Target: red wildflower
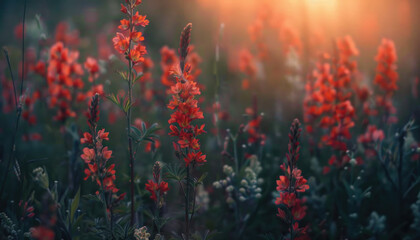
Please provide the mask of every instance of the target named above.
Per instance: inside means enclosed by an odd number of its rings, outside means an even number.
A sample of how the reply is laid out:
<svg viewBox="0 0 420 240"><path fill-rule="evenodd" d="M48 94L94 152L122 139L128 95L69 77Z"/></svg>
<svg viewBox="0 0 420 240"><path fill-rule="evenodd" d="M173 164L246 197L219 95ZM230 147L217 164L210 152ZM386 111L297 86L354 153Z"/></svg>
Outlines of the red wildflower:
<svg viewBox="0 0 420 240"><path fill-rule="evenodd" d="M398 89L397 82L399 78L398 74L396 71L397 67L396 63L397 57L395 46L393 40L383 39L378 49L378 53L374 60L377 61L376 75L374 81L375 84L379 86L384 93L383 95L378 95L376 101L377 106L383 110L384 114L384 123L396 123L396 117L392 116L396 111L391 98L396 90Z"/></svg>
<svg viewBox="0 0 420 240"><path fill-rule="evenodd" d="M287 55L292 49L295 50L299 55L302 51L302 43L300 39L299 35L295 28L294 29L291 25L284 23L280 29L280 31L279 38L282 43L283 47L283 50Z"/></svg>
<svg viewBox="0 0 420 240"><path fill-rule="evenodd" d="M245 76L245 77L242 81L242 87L244 90L249 89L249 85L254 82L256 81L257 73L257 68L256 63L254 59L254 57L248 49L244 49L239 52L239 69Z"/></svg>
<svg viewBox="0 0 420 240"><path fill-rule="evenodd" d="M191 163L196 164L205 163L205 155L201 154L199 142L197 136L206 132L203 130L204 124L199 129L198 126L192 125L192 121L198 119L203 119L204 117L202 112L198 106L198 101L194 98L201 94L200 89L195 81L193 81L190 77L191 66L187 63L181 69L177 68L173 69L172 75L176 82L171 88L170 91L172 98L168 105L169 109L175 110L168 122L169 122L171 131L168 135L176 136L178 139L177 143L181 149L188 148L188 154L184 154L184 160L187 166ZM181 53L180 55L185 59L188 53L188 46L181 45L180 49ZM181 44L183 43L188 45L189 41L183 38L189 37L189 34L181 33ZM189 24L184 30L192 31Z"/></svg>
<svg viewBox="0 0 420 240"><path fill-rule="evenodd" d="M111 40L113 40L114 48L120 53L125 53L129 46L129 38L125 37L122 33L117 33L115 37Z"/></svg>
<svg viewBox="0 0 420 240"><path fill-rule="evenodd" d="M301 171L297 168L296 164L299 158L299 149L300 151L299 141L301 130L299 121L295 118L290 129L289 136L288 153L286 154L287 160L280 168L285 172L285 175L281 175L277 181L277 190L280 195L275 202L277 204L287 208L292 214L292 218L287 218L285 212L279 207L277 216L278 216L289 225L289 230L291 235L297 237L305 236L304 228L298 228L298 221L302 220L306 213L307 207L303 205L304 201L298 198L298 193L302 193L309 189L309 185L307 185L307 180L301 176Z"/></svg>
<svg viewBox="0 0 420 240"><path fill-rule="evenodd" d="M145 184L146 188L146 190L150 192L151 193L151 197L150 198L156 202L159 202L161 197L165 195L167 191L169 191L168 183L162 180L161 180L160 176L161 172L161 167L159 162L155 162L154 166L153 167L153 180L148 180L148 183Z"/></svg>
<svg viewBox="0 0 420 240"><path fill-rule="evenodd" d="M133 65L144 62L144 55L147 54L146 47L140 43L144 40L141 32L136 30L136 26L140 26L145 27L149 24L149 20L146 19L146 16L139 15L137 11L134 15L134 8L142 2L137 0L135 3L131 3L131 2L126 5L121 4L121 11L128 17L121 20L118 28L123 32L117 32L115 37L113 39L114 48L121 54L123 54L127 57L132 61Z"/></svg>
<svg viewBox="0 0 420 240"><path fill-rule="evenodd" d="M99 74L99 66L96 59L92 58L93 57L88 57L85 62L84 65L85 69L89 72L89 81L92 82L93 82L94 79L98 78Z"/></svg>
<svg viewBox="0 0 420 240"><path fill-rule="evenodd" d="M139 14L137 11L133 17L133 24L136 26L140 26L145 27L149 24L149 20L147 20L145 14L144 16L140 15Z"/></svg>
<svg viewBox="0 0 420 240"><path fill-rule="evenodd" d="M42 226L40 226L36 227L30 228L31 237L38 240L54 240L55 238L55 232L52 230L46 227Z"/></svg>
<svg viewBox="0 0 420 240"><path fill-rule="evenodd" d="M108 209L112 208L117 203L115 199L120 199L116 194L114 198L105 197L106 193L115 194L118 190L115 185L115 164L108 165L107 163L112 156L112 151L102 144L104 140L109 140L109 133L104 129L97 131L97 124L99 112L98 110L99 106L99 95L97 94L92 97L87 116L90 130L90 133L86 132L83 134L84 136L81 140L81 144L88 144L88 147L84 147L81 157L87 165L87 167L84 171L86 175L85 180L90 178L97 183L102 194L103 201Z"/></svg>
<svg viewBox="0 0 420 240"><path fill-rule="evenodd" d="M347 151L347 142L351 137L350 130L354 125L355 111L352 103L350 100L352 95L351 80L351 72L348 68L351 64L349 57L357 54L357 50L349 38L342 40L338 40L338 46L340 53L333 59L332 64L328 63L330 56L326 54L322 55L316 69L310 77L306 85L306 96L304 102L304 119L307 124L307 129L310 134L314 134L314 127L319 127L326 130L321 139L320 147L322 143L340 152L340 156L334 164L341 167L344 161L345 152Z"/></svg>
<svg viewBox="0 0 420 240"><path fill-rule="evenodd" d="M48 88L47 90L48 98L47 100L49 108L57 110L54 120L65 122L69 118L76 117L76 113L72 107L74 101L84 101L93 94L91 91L100 92L96 89L103 86L101 85L92 86L92 90L84 92L84 83L82 79L84 72L81 64L78 62L79 52L70 50L64 46L63 42L57 42L51 46L49 53L49 59L47 63L40 61L32 66L32 70L46 79ZM99 68L95 59L88 57L84 65L89 73L89 80L92 81L99 76ZM41 93L36 93L38 97L34 97L29 101L32 107L34 99L38 99ZM35 121L33 117L30 121ZM24 115L30 116L25 113Z"/></svg>

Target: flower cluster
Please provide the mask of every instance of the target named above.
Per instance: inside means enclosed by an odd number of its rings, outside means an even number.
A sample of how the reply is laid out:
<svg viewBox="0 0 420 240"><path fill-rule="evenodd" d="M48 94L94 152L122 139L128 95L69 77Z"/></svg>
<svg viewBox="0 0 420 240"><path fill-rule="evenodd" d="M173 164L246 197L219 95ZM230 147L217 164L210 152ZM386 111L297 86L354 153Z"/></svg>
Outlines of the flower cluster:
<svg viewBox="0 0 420 240"><path fill-rule="evenodd" d="M156 202L161 206L163 202L163 198L160 198L165 195L167 191L169 191L168 183L162 180L161 177L161 167L160 162L156 161L153 167L153 179L148 181L145 185L147 192L148 190L151 194L150 198Z"/></svg>
<svg viewBox="0 0 420 240"><path fill-rule="evenodd" d="M254 57L251 52L247 49L244 49L239 52L239 69L245 76L242 80L242 89L247 90L250 88L251 82L255 82L257 77L257 67L255 62Z"/></svg>
<svg viewBox="0 0 420 240"><path fill-rule="evenodd" d="M247 108L246 111L246 115L250 116L250 121L244 126L243 131L247 133L248 135L248 145L255 145L256 147L263 146L265 145L266 137L266 135L262 133L261 132L260 128L261 122L263 118L263 114L258 114L257 104L256 102L256 98L254 95L254 103L252 108Z"/></svg>
<svg viewBox="0 0 420 240"><path fill-rule="evenodd" d="M186 166L192 163L195 164L201 164L206 162L206 155L203 155L200 149L200 145L197 137L205 132L203 123L200 127L192 124L192 121L204 118L203 113L198 106L198 101L195 97L201 94L200 89L190 75L191 65L186 63L185 62L189 50L188 46L189 44L192 25L188 24L184 29L181 35L180 52L180 68L173 69L172 75L176 81L175 85L172 86L170 90L172 98L168 105L168 109L175 110L168 122L170 125L170 131L169 135L179 138L175 144L175 149L182 151L182 149L186 149L188 151L183 155Z"/></svg>
<svg viewBox="0 0 420 240"><path fill-rule="evenodd" d="M174 82L173 74L174 72L174 68L177 68L177 65L181 64L179 59L174 49L172 49L167 46L163 46L160 51L161 57L161 63L160 63L162 71L161 79L161 83L168 88L172 86ZM194 50L194 46L190 45L187 49L188 49L188 54L185 58L184 66L186 64L190 65L190 71L188 75L190 81L197 81L198 76L202 73L198 65L202 61L200 57ZM200 89L201 89L205 86L199 85Z"/></svg>
<svg viewBox="0 0 420 240"><path fill-rule="evenodd" d="M89 74L89 79L88 77L89 82L92 82L99 77L99 67L98 63L96 59L92 57L88 57L85 62L84 65L85 69L87 70Z"/></svg>
<svg viewBox="0 0 420 240"><path fill-rule="evenodd" d="M151 235L147 230L148 230L146 226L144 226L140 228L134 230L134 238L137 240L150 240L148 239L152 236Z"/></svg>
<svg viewBox="0 0 420 240"><path fill-rule="evenodd" d="M303 45L298 33L298 31L292 26L286 23L280 27L279 36L279 38L283 46L283 50L287 56L292 49L298 54L301 54L302 52Z"/></svg>
<svg viewBox="0 0 420 240"><path fill-rule="evenodd" d="M48 61L40 60L30 68L35 72L47 80L47 92L49 107L52 109L57 109L57 112L54 118L55 120L64 122L65 120L76 116L76 112L72 106L75 101L80 103L93 96L94 93L103 94L104 90L102 84L93 85L90 90L84 91L85 84L82 78L84 74L83 66L78 62L79 56L79 52L65 47L64 42L56 42L49 50L49 56ZM88 57L84 65L89 74L89 80L92 81L99 76L99 67L97 62L93 57ZM35 100L39 98L42 93L38 93L30 99L27 99L29 108L33 105ZM28 112L29 121L32 119Z"/></svg>
<svg viewBox="0 0 420 240"><path fill-rule="evenodd" d="M253 155L249 157L249 165L244 168L244 176L237 181L241 184L239 186L235 186L237 175L231 166L227 165L223 165L223 172L227 177L213 183L213 186L218 189L221 188L225 189L227 196L226 201L232 208L237 200L244 202L250 200L257 199L261 198L261 193L262 191L261 186L264 182L262 178L257 178L262 169L259 161L258 160L257 156Z"/></svg>
<svg viewBox="0 0 420 240"><path fill-rule="evenodd" d="M144 56L147 52L146 47L141 42L145 40L142 32L136 30L137 26L145 27L149 24L149 20L146 19L146 16L140 15L138 12L134 13L134 8L141 4L142 0L128 0L126 5L121 4L121 12L127 15L128 19L124 18L125 19L120 20L120 24L118 27L120 31L116 33L116 35L113 39L113 43L114 47L120 54L124 54L126 58L130 59L133 65L144 62L145 59Z"/></svg>
<svg viewBox="0 0 420 240"><path fill-rule="evenodd" d="M206 190L202 184L200 184L197 188L197 193L195 199L196 204L199 210L203 212L207 211L209 209L209 205L210 201L209 192L207 191Z"/></svg>
<svg viewBox="0 0 420 240"><path fill-rule="evenodd" d="M87 165L87 167L84 171L86 175L84 180L91 179L96 182L100 189L100 192L96 191L97 195L101 192L104 202L105 201L107 209L111 209L116 204L124 198L125 192L119 196L115 196L119 190L116 188L115 183L116 178L115 173L115 164L108 165L108 162L112 155L112 151L105 146L103 146L103 141L109 141L109 133L104 131L106 129L97 130L97 123L99 119L99 95L95 94L92 98L87 115L90 132L85 132L80 140L81 144L88 144L88 147L84 148L81 157Z"/></svg>
<svg viewBox="0 0 420 240"><path fill-rule="evenodd" d="M382 141L385 137L384 131L382 129L378 129L375 125L368 125L368 126L365 133L361 134L358 138L358 142L364 147L364 153L366 157L371 157L376 156L376 152L375 148L377 143Z"/></svg>
<svg viewBox="0 0 420 240"><path fill-rule="evenodd" d="M48 86L49 100L49 107L53 109L57 109L57 113L54 119L63 122L67 119L76 116L75 111L71 108L71 104L75 95L77 95L76 99L79 101L85 100L85 97L81 91L84 87L84 83L82 79L83 71L82 65L78 63L79 53L78 51L72 51L65 47L62 42L56 42L50 49L49 59L47 65L41 60L37 63L35 72L46 78Z"/></svg>
<svg viewBox="0 0 420 240"><path fill-rule="evenodd" d="M354 107L351 101L352 94L351 77L351 72L348 67L355 69L355 63L349 60L350 56L356 55L357 52L351 41L347 40L338 40L337 45L339 52L330 65L330 56L327 54L323 54L314 71L310 77L305 87L306 91L306 96L304 102L304 120L307 125L306 128L309 134L315 134L314 128L321 128L327 130L321 138L321 142L339 152L339 156L332 156L328 164L340 167L348 160L344 154L347 150L347 140L351 139L350 129L354 127L355 111ZM325 172L329 172L329 167L326 167ZM322 146L320 142L319 146Z"/></svg>
<svg viewBox="0 0 420 240"><path fill-rule="evenodd" d="M276 205L281 205L278 209L278 216L289 225L290 239L298 239L306 234L306 227L299 226L299 221L303 219L306 214L307 207L304 204L306 200L298 198L298 193L302 193L309 189L309 186L306 179L301 174L301 170L297 168L296 164L299 158L299 150L300 152L299 140L301 132L300 124L299 120L295 119L292 124L290 129L289 136L288 152L286 155L288 161L281 165L281 169L284 171L285 175L281 175L277 181L277 191L281 194L275 201Z"/></svg>
<svg viewBox="0 0 420 240"><path fill-rule="evenodd" d="M169 88L173 85L173 81L171 80L172 68L176 65L178 64L178 58L174 49L172 49L167 46L163 46L160 50L161 58L160 67L161 65L162 72L161 81L162 85L163 85Z"/></svg>
<svg viewBox="0 0 420 240"><path fill-rule="evenodd" d="M381 95L377 95L376 99L376 103L378 107L382 109L384 113L384 122L389 124L390 123L395 123L397 120L396 116L391 116L397 112L392 102L391 98L396 90L398 89L397 83L399 76L396 71L397 67L396 63L397 57L395 46L393 41L388 39L383 39L380 46L379 45L377 56L374 58L377 62L376 74L374 82L384 93Z"/></svg>

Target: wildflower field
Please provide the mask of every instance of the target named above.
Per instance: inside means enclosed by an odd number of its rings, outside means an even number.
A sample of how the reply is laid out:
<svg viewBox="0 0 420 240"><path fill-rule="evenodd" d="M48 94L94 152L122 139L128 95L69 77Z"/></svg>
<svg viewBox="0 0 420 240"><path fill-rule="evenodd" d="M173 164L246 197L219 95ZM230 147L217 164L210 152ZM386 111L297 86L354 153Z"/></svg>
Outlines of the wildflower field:
<svg viewBox="0 0 420 240"><path fill-rule="evenodd" d="M0 239L75 240L105 239L164 240L239 239L296 240L319 239L390 239L411 240L420 239L420 32L420 1L414 0L65 0L1 0L0 6Z"/></svg>

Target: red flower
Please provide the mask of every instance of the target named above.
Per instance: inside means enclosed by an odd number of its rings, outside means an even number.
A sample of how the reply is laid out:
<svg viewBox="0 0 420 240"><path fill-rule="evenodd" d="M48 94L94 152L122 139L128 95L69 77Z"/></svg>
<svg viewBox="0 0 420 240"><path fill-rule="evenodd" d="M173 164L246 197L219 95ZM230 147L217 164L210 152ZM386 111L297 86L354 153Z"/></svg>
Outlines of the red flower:
<svg viewBox="0 0 420 240"><path fill-rule="evenodd" d="M112 39L113 41L114 47L117 51L121 53L125 53L129 46L129 38L125 37L122 33L117 33L117 35Z"/></svg>
<svg viewBox="0 0 420 240"><path fill-rule="evenodd" d="M88 70L89 74L89 81L91 82L99 76L99 66L96 59L92 58L93 57L88 57L85 62L84 65L85 69Z"/></svg>
<svg viewBox="0 0 420 240"><path fill-rule="evenodd" d="M139 42L144 41L144 36L143 38L142 32L135 32L134 30L131 34L131 39L135 42Z"/></svg>
<svg viewBox="0 0 420 240"><path fill-rule="evenodd" d="M118 27L119 29L124 31L128 29L130 27L130 23L129 20L125 19L124 19L120 20L120 22L121 23Z"/></svg>
<svg viewBox="0 0 420 240"><path fill-rule="evenodd" d="M87 165L87 167L84 171L86 176L85 175L84 181L90 178L98 184L100 190L112 194L116 195L111 198L104 199L107 209L113 208L119 201L115 200L123 197L125 195L117 196L116 194L119 190L116 188L115 183L116 178L115 164L107 165L108 161L112 156L112 152L107 146L103 146L103 140L109 140L109 133L102 129L97 132L97 125L99 110L99 95L95 94L92 98L87 116L90 130L91 133L84 133L84 137L80 140L82 144L88 144L88 147L84 147L81 157Z"/></svg>
<svg viewBox="0 0 420 240"><path fill-rule="evenodd" d="M133 24L137 26L140 26L145 27L149 24L149 20L146 19L146 16L139 15L139 14L137 11L133 17Z"/></svg>
<svg viewBox="0 0 420 240"><path fill-rule="evenodd" d="M109 140L109 132L105 132L105 129L102 129L98 131L98 137L103 140Z"/></svg>
<svg viewBox="0 0 420 240"><path fill-rule="evenodd" d="M301 130L299 121L295 118L290 129L289 136L288 152L286 155L288 161L279 167L285 172L285 175L281 175L277 181L277 188L276 188L280 195L276 200L275 204L285 206L292 214L292 219L289 219L286 215L285 211L280 208L279 207L277 215L282 219L289 224L289 230L296 238L306 236L303 230L298 228L297 221L302 220L306 214L307 207L303 205L304 200L298 198L298 193L302 193L309 189L309 186L306 179L301 174L301 170L297 168L296 164L299 158L299 149L300 151L299 142L300 134Z"/></svg>
<svg viewBox="0 0 420 240"><path fill-rule="evenodd" d="M187 166L191 163L197 164L199 165L206 162L206 155L202 155L202 152L200 151L198 152L193 152L188 154L186 158L184 158L186 165Z"/></svg>
<svg viewBox="0 0 420 240"><path fill-rule="evenodd" d="M90 133L85 132L84 134L83 132L83 136L85 137L81 138L81 141L80 139L81 143L82 144L91 144L93 143L92 136Z"/></svg>
<svg viewBox="0 0 420 240"><path fill-rule="evenodd" d="M110 159L112 155L112 151L107 149L109 148L108 147L104 147L102 150L102 158L103 156L104 160L108 160Z"/></svg>
<svg viewBox="0 0 420 240"><path fill-rule="evenodd" d="M121 10L120 11L126 14L128 14L128 11L126 7L122 4L121 5Z"/></svg>
<svg viewBox="0 0 420 240"><path fill-rule="evenodd" d="M142 62L144 61L144 57L143 56L148 53L147 52L145 46L139 45L138 45L133 49L131 49L128 55L128 56L133 63L134 64L139 63L137 62Z"/></svg>
<svg viewBox="0 0 420 240"><path fill-rule="evenodd" d="M40 226L36 227L30 228L31 237L38 240L54 240L55 238L55 232L52 230L46 227L42 226Z"/></svg>
<svg viewBox="0 0 420 240"><path fill-rule="evenodd" d="M277 185L277 186L276 190L279 191L284 191L288 188L290 183L289 184L289 179L285 176L281 176L280 175L279 180L276 181Z"/></svg>
<svg viewBox="0 0 420 240"><path fill-rule="evenodd" d="M168 191L169 191L168 183L160 179L161 167L159 162L156 162L153 167L153 174L154 178L153 180L149 180L147 181L149 182L145 184L145 189L151 193L151 197L149 197L157 203L158 197L162 197Z"/></svg>
<svg viewBox="0 0 420 240"><path fill-rule="evenodd" d="M155 201L157 201L157 197L156 192L158 189L158 184L156 183L152 180L148 180L148 183L145 184L146 188L146 190L150 192L152 194L150 198Z"/></svg>
<svg viewBox="0 0 420 240"><path fill-rule="evenodd" d="M396 113L396 109L393 105L391 97L398 88L397 83L399 76L396 71L397 67L396 63L397 57L395 46L393 40L383 39L378 49L378 53L375 59L377 62L376 74L374 82L377 85L383 90L384 94L377 96L376 105L384 110L384 122L389 124L390 123L395 123L397 119L391 115Z"/></svg>
<svg viewBox="0 0 420 240"><path fill-rule="evenodd" d="M95 152L94 149L91 149L87 147L86 146L83 150L83 155L82 153L81 157L85 162L86 163L90 163L93 159L94 161L95 156Z"/></svg>
<svg viewBox="0 0 420 240"><path fill-rule="evenodd" d="M202 154L197 136L205 133L204 126L193 125L192 122L195 120L204 118L203 113L198 106L198 102L195 98L201 94L200 88L195 81L195 76L191 76L192 66L188 62L184 63L189 52L189 44L190 40L191 24L188 24L184 29L181 35L180 53L182 61L185 65L183 66L172 66L172 67L169 73L176 83L171 86L169 91L172 95L172 98L168 105L168 109L175 110L168 121L171 131L169 135L178 137L177 143L181 149L186 148L188 149L188 154L183 159L188 167L190 163L197 164L201 164L205 162L206 155ZM175 59L170 60L175 62Z"/></svg>
<svg viewBox="0 0 420 240"><path fill-rule="evenodd" d="M82 66L78 61L79 55L79 51L72 51L65 47L63 42L58 41L58 42L51 46L49 53L49 59L47 63L39 61L32 69L38 74L45 78L48 86L48 93L47 97L48 107L57 110L57 114L53 118L58 121L65 122L68 118L75 117L76 113L71 107L76 99L76 101L86 100L81 97L85 94L82 90L84 87L84 83L82 79L84 72ZM93 81L93 78L97 78L98 74L98 68L95 59L89 58L84 63L90 74L89 80ZM36 119L29 112L24 114L30 122L34 123ZM31 99L30 106L33 106L33 99Z"/></svg>

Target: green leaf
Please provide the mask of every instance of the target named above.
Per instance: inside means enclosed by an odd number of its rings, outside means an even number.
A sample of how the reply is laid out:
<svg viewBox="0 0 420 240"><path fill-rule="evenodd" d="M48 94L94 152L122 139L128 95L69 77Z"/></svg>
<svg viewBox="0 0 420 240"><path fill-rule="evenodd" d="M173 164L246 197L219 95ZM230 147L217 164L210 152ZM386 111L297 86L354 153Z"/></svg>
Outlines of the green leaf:
<svg viewBox="0 0 420 240"><path fill-rule="evenodd" d="M41 30L42 30L41 19L39 14L36 14L35 17L38 29Z"/></svg>
<svg viewBox="0 0 420 240"><path fill-rule="evenodd" d="M173 179L171 180L181 181L185 178L186 174L185 172L185 168L180 167L179 164L169 164L171 165L167 165L166 168L167 169L166 176L167 179Z"/></svg>
<svg viewBox="0 0 420 240"><path fill-rule="evenodd" d="M144 141L153 142L154 142L157 137L159 136L153 133L157 131L160 129L156 123L154 124L148 129L147 128L144 122L143 121L141 129L136 128L138 127L132 126L131 127L132 132L131 132L130 136L134 141L135 143L139 144Z"/></svg>
<svg viewBox="0 0 420 240"><path fill-rule="evenodd" d="M74 219L74 215L79 205L80 199L80 186L71 204L70 213L70 222L72 223Z"/></svg>
<svg viewBox="0 0 420 240"><path fill-rule="evenodd" d="M110 95L105 97L108 99L121 109L126 115L128 110L131 107L131 103L127 100L126 102L124 96L118 97L114 94L112 94Z"/></svg>
<svg viewBox="0 0 420 240"><path fill-rule="evenodd" d="M125 80L129 79L128 78L127 74L124 72L119 71L118 73L119 73L121 77Z"/></svg>
<svg viewBox="0 0 420 240"><path fill-rule="evenodd" d="M201 184L202 184L204 179L207 177L208 173L209 172L205 172L205 174L204 172L196 182L196 185Z"/></svg>

